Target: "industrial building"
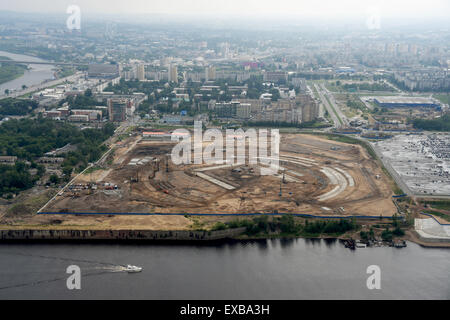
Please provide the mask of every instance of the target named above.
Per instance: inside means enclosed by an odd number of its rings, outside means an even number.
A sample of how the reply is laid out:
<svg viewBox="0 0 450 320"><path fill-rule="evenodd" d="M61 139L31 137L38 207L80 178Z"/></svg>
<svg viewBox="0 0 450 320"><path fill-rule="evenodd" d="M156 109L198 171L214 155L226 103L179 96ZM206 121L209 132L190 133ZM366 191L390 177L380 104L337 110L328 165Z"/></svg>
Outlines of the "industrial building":
<svg viewBox="0 0 450 320"><path fill-rule="evenodd" d="M120 77L119 66L115 64L92 64L88 66L88 77L92 78L113 79Z"/></svg>
<svg viewBox="0 0 450 320"><path fill-rule="evenodd" d="M151 131L147 131L142 133L142 136L144 140L166 140L170 141L171 139L171 135L169 132Z"/></svg>
<svg viewBox="0 0 450 320"><path fill-rule="evenodd" d="M441 105L430 98L420 97L387 96L385 97L375 97L374 100L377 105L381 107L389 107L393 108L398 107L438 107Z"/></svg>

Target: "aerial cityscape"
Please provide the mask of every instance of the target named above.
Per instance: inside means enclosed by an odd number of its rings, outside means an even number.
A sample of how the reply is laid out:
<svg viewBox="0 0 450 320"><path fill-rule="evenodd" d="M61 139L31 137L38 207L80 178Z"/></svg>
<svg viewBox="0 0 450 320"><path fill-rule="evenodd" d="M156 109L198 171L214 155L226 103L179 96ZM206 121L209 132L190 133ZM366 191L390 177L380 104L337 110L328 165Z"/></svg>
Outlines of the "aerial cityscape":
<svg viewBox="0 0 450 320"><path fill-rule="evenodd" d="M84 284L77 298L209 299L450 299L449 267L450 221L450 5L445 1L432 0L427 4L400 0L377 7L369 1L321 1L317 4L282 0L279 7L268 1L210 1L154 1L107 5L105 1L60 3L21 1L0 6L0 275L0 299L70 299L80 281ZM53 274L28 272L24 264L44 265L51 262L61 270ZM280 278L275 271L289 265L298 266L301 276L293 270ZM381 270L381 284L367 280L371 270ZM81 279L69 285L70 270L81 270ZM344 285L338 280L347 269L355 276ZM204 310L188 307L177 314L199 315ZM265 310L248 306L244 314L264 315ZM118 290L101 289L106 276ZM137 273L128 284L121 273ZM416 283L408 283L407 277L415 277ZM323 283L325 273L333 280ZM206 268L206 259L215 269Z"/></svg>

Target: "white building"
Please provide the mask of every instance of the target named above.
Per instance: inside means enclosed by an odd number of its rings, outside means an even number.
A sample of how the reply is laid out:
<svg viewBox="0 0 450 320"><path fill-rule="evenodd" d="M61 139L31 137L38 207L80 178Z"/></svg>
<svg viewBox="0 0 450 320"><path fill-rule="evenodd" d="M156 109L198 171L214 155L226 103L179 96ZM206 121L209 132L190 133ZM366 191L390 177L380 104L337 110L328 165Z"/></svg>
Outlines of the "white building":
<svg viewBox="0 0 450 320"><path fill-rule="evenodd" d="M177 66L171 64L169 67L168 76L168 80L169 82L173 82L178 83L178 73Z"/></svg>

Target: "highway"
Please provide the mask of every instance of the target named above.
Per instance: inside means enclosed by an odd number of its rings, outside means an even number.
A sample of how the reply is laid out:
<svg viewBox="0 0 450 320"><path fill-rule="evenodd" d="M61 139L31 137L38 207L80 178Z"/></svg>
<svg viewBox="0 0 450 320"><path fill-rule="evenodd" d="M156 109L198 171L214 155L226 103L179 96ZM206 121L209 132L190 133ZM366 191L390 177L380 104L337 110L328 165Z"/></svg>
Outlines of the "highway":
<svg viewBox="0 0 450 320"><path fill-rule="evenodd" d="M336 112L339 118L344 126L348 126L348 120L347 118L338 105L332 93L326 88L324 84L321 84L320 87L322 88L322 92L324 92L325 96L328 97L329 101L330 101L332 106Z"/></svg>
<svg viewBox="0 0 450 320"><path fill-rule="evenodd" d="M325 108L330 116L334 124L334 127L338 127L340 126L340 122L336 114L332 109L332 108L328 103L328 102L319 88L317 84L314 84L314 86L320 98L320 99L325 107Z"/></svg>
<svg viewBox="0 0 450 320"><path fill-rule="evenodd" d="M334 127L339 127L343 126L348 125L347 119L337 105L334 98L330 92L322 85L320 86L314 83L314 86L319 95L320 98L328 113L331 117L334 123Z"/></svg>

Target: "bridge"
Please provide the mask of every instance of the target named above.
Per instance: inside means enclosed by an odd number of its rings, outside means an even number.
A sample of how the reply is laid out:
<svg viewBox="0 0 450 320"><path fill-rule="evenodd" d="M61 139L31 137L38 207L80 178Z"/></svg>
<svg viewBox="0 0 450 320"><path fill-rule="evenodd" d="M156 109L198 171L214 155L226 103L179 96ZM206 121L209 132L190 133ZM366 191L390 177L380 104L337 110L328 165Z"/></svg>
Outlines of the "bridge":
<svg viewBox="0 0 450 320"><path fill-rule="evenodd" d="M29 61L9 60L0 60L0 63L4 63L21 64L30 64L49 65L58 65L77 66L86 66L89 64L87 63L75 63L55 62L37 62Z"/></svg>

